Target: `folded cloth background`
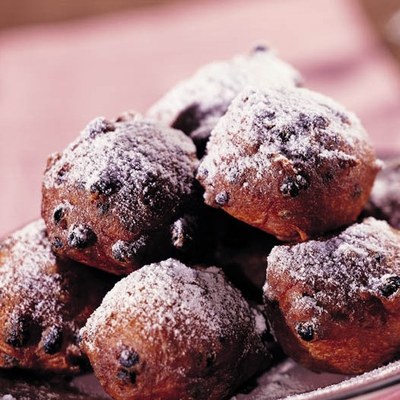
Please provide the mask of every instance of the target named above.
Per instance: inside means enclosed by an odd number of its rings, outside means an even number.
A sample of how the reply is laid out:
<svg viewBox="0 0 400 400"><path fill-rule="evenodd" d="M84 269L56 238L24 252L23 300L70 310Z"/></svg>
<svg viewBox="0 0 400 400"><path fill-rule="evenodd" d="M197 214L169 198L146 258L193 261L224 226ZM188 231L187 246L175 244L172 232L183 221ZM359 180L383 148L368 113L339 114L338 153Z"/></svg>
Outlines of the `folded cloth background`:
<svg viewBox="0 0 400 400"><path fill-rule="evenodd" d="M345 0L240 0L216 2L208 0L196 2L164 2L156 7L127 10L113 14L61 23L18 27L0 31L0 237L40 214L41 179L48 154L62 149L73 140L89 120L99 115L114 117L123 110L132 109L143 111L176 82L192 74L199 66L216 59L223 59L247 50L256 43L265 42L277 50L281 57L290 62L303 73L306 86L331 96L359 115L380 153L400 154L399 71L376 37L357 2Z"/></svg>

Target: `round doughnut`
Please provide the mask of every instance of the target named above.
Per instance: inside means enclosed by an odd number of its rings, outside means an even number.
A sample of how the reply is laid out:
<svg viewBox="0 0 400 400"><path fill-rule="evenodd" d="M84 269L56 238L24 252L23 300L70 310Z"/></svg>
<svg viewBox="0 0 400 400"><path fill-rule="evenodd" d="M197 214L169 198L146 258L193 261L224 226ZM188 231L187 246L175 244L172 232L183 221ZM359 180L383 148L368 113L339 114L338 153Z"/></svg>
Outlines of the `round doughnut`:
<svg viewBox="0 0 400 400"><path fill-rule="evenodd" d="M366 209L367 214L371 215L378 219L384 219L393 227L400 229L400 158L386 163L382 171L378 174L371 192L370 198L367 204Z"/></svg>
<svg viewBox="0 0 400 400"><path fill-rule="evenodd" d="M44 221L38 220L16 232L0 243L0 368L14 368L14 367L60 373L76 373L87 365L87 360L82 354L76 343L79 330L99 304L115 279L95 270L71 261L57 259L51 251L50 243L46 235Z"/></svg>
<svg viewBox="0 0 400 400"><path fill-rule="evenodd" d="M227 398L240 384L270 364L270 357L264 338L267 332L264 317L244 300L239 291L228 283L220 269L213 267L202 270L191 269L173 258L156 264L148 265L132 273L115 285L81 331L81 348L88 355L96 375L104 388L115 400L126 399L198 399L219 400Z"/></svg>
<svg viewBox="0 0 400 400"><path fill-rule="evenodd" d="M149 109L147 115L166 125L181 130L190 136L196 144L198 157L203 156L210 133L220 118L226 111L235 96L248 85L255 85L260 88L268 88L280 86L292 86L299 85L301 80L300 74L289 65L275 56L274 52L263 46L257 46L247 54L236 56L229 60L211 63L201 68L191 77L175 86Z"/></svg>
<svg viewBox="0 0 400 400"><path fill-rule="evenodd" d="M181 132L168 128L162 128L133 114L127 114L113 122L100 117L89 123L80 136L61 153L56 153L49 158L43 181L42 215L45 221L54 253L119 275L126 274L150 261L156 261L179 250L183 251L192 236L193 222L189 208L196 204L197 186L193 175L197 164L194 145L191 140Z"/></svg>
<svg viewBox="0 0 400 400"><path fill-rule="evenodd" d="M265 300L272 329L286 354L305 366L315 371L321 372L325 371L345 374L357 374L373 369L390 361L400 354L400 232L392 228L384 221L378 221L371 217L358 224L354 224L334 237L310 241L294 245L278 246L274 248L268 258L267 277L264 289Z"/></svg>
<svg viewBox="0 0 400 400"><path fill-rule="evenodd" d="M204 199L208 205L221 208L236 218L274 235L283 241L302 241L314 236L351 223L357 218L367 201L374 179L379 167L366 133L357 118L331 99L306 89L299 88L262 91L248 87L232 103L228 111L221 119L213 131L207 146L207 155L202 159L196 176L205 189Z"/></svg>

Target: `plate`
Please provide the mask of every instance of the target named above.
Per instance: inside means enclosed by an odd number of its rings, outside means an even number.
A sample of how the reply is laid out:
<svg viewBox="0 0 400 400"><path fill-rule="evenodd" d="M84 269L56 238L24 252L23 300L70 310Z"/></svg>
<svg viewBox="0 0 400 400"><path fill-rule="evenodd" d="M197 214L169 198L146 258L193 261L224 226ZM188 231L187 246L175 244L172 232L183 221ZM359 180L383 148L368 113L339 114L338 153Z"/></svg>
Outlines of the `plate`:
<svg viewBox="0 0 400 400"><path fill-rule="evenodd" d="M276 400L280 399L293 400L332 400L361 398L365 400L381 400L385 398L394 400L400 397L400 361L393 362L385 366L354 377L324 373L314 373L302 367L291 359L285 359L260 376L255 384L245 393L239 393L230 400ZM57 400L105 400L110 398L103 390L93 373L76 377L70 382L57 380L53 381L47 379L18 374L12 372L0 374L0 400L46 400L50 399Z"/></svg>

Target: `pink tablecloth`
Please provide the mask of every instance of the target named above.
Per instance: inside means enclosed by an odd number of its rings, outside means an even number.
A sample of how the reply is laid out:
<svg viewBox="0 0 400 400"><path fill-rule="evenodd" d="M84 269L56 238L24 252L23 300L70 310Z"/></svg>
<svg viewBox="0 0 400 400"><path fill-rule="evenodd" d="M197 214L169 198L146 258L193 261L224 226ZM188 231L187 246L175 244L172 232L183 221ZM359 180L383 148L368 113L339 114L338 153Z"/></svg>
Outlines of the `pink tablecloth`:
<svg viewBox="0 0 400 400"><path fill-rule="evenodd" d="M400 137L397 133L400 121L399 73L389 57L380 47L355 4L348 0L235 0L229 1L186 1L160 7L127 12L111 16L60 24L22 28L1 32L0 40L0 236L40 215L40 199L41 177L48 154L63 147L75 138L87 121L97 115L114 116L121 111L132 108L143 111L168 88L180 79L189 75L199 66L214 59L226 58L243 51L260 41L265 41L277 49L282 57L292 63L303 72L308 86L336 98L360 116L379 151L400 152Z"/></svg>

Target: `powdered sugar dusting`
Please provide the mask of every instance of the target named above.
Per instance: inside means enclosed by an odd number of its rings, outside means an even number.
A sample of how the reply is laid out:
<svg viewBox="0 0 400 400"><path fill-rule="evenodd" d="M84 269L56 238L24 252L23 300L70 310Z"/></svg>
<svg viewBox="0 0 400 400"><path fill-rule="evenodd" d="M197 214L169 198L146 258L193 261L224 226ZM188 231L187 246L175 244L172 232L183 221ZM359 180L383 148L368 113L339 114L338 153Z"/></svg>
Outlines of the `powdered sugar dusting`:
<svg viewBox="0 0 400 400"><path fill-rule="evenodd" d="M177 206L193 191L194 173L197 163L194 146L191 140L179 131L167 128L161 128L135 115L130 118L112 122L100 117L89 123L79 138L69 145L62 154L53 155L44 177L44 188L59 188L65 186L83 189L88 193L101 193L112 196L116 212L128 229L134 230L134 225L147 224L160 214L168 214L171 210L163 208Z"/></svg>
<svg viewBox="0 0 400 400"><path fill-rule="evenodd" d="M382 218L388 221L390 225L400 230L400 160L396 159L386 164L384 169L379 173L376 179L370 196L370 200L366 209L378 218Z"/></svg>
<svg viewBox="0 0 400 400"><path fill-rule="evenodd" d="M306 296L293 303L293 307L303 311L308 307L312 308L313 312L317 319L329 308L332 313L332 308L341 313L364 294L380 297L394 294L389 292L392 280L400 277L400 233L389 226L386 222L368 218L361 223L352 225L336 236L323 240L313 240L293 246L278 246L274 248L268 258L267 281L264 287L264 292L269 300L277 299L280 288L270 284L269 277L285 275L293 285L300 283L304 284L304 291L308 292L306 288L311 288L313 298Z"/></svg>
<svg viewBox="0 0 400 400"><path fill-rule="evenodd" d="M248 351L255 337L256 323L254 316L249 306L237 289L228 284L222 272L214 267L203 270L190 269L177 260L169 259L157 264L148 265L124 278L106 295L101 306L94 312L81 332L85 342L91 352L96 351L95 341L97 333L107 325L107 329L113 329L114 324L118 324L117 319L126 318L134 320L136 325L142 328L144 337L148 340L157 340L160 331L166 330L173 336L174 340L182 343L182 348L190 348L190 341L194 338L210 341L216 340L220 337L235 337L241 329L248 331L247 340L243 347ZM256 327L262 327L259 320Z"/></svg>
<svg viewBox="0 0 400 400"><path fill-rule="evenodd" d="M367 136L359 121L354 115L332 100L324 96L306 89L294 89L284 88L261 91L253 88L247 88L236 97L225 116L221 118L211 135L207 148L208 152L199 167L199 177L207 184L212 184L217 173L229 182L240 182L242 186L247 185L246 175L262 179L272 163L291 166L299 170L305 165L315 169L319 164L330 162L336 165L340 164L357 164L356 147L362 142L367 148ZM360 145L357 151L364 152Z"/></svg>
<svg viewBox="0 0 400 400"><path fill-rule="evenodd" d="M194 158L194 147L191 141L179 132L174 130L157 129L151 122L134 120L126 122L115 123L113 130L98 132L98 125L107 125L104 118L100 117L93 121L82 131L81 136L67 147L63 154L55 163L50 172L45 175L44 183L46 187L58 187L67 179L83 185L87 191L106 174L117 177L122 184L134 186L136 182L145 179L142 175L146 172L151 172L158 175L168 174L175 184L179 185L180 181L162 166L166 164L178 168L178 162L185 156L190 159L187 169L193 168ZM178 160L172 160L170 151L172 147L177 154ZM64 174L60 178L59 170L64 167ZM180 190L185 191L186 187Z"/></svg>
<svg viewBox="0 0 400 400"><path fill-rule="evenodd" d="M13 234L0 245L0 280L2 292L5 296L12 296L19 299L19 303L14 311L15 317L22 316L28 314L35 320L46 326L59 325L61 316L59 299L63 292L62 283L62 276L54 272L54 267L56 260L50 249L50 245L45 232L45 226L43 220L38 220Z"/></svg>
<svg viewBox="0 0 400 400"><path fill-rule="evenodd" d="M149 116L167 125L173 125L178 116L181 112L190 111L194 116L196 121L192 127L183 130L187 133L193 132L190 136L208 136L220 117L225 113L230 103L237 94L248 85L252 85L262 88L266 88L297 85L301 79L299 73L289 65L275 56L274 52L259 48L246 55L239 55L230 60L211 63L203 67L192 77L180 83L155 104L148 112Z"/></svg>

